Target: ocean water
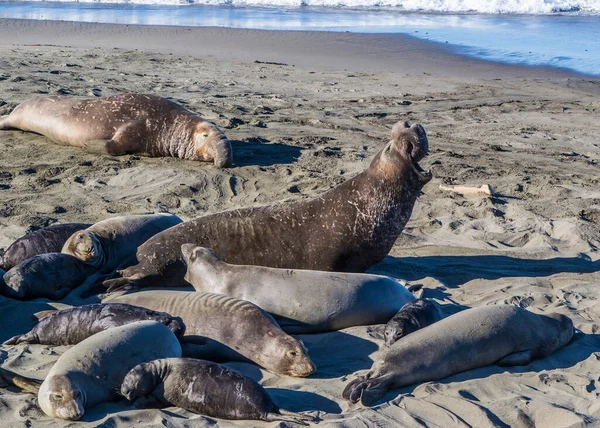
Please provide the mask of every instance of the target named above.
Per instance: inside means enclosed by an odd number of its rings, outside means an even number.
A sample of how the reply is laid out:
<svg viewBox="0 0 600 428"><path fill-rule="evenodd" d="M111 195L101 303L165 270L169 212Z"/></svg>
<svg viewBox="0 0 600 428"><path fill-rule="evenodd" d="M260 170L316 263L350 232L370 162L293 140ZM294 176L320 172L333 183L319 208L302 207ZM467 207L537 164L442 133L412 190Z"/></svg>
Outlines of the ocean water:
<svg viewBox="0 0 600 428"><path fill-rule="evenodd" d="M0 1L0 17L11 18L154 25L204 26L277 30L344 31L367 33L402 33L437 42L446 43L449 49L460 54L487 60L526 65L539 65L563 68L589 75L600 76L600 0L344 0L82 0L78 2L58 1Z"/></svg>

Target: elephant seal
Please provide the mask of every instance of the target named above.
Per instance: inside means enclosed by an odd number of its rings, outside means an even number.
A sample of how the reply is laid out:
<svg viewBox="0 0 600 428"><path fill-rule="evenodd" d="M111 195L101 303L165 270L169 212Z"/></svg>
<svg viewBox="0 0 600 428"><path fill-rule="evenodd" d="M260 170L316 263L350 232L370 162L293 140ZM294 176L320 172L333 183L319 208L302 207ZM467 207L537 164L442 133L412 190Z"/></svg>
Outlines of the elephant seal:
<svg viewBox="0 0 600 428"><path fill-rule="evenodd" d="M100 98L79 98L67 96L40 96L29 99L20 104L7 116L0 117L0 129L17 129L39 133L60 144L79 147L89 152L110 155L141 154L153 157L173 157L196 161L213 161L217 167L227 167L232 165L232 150L230 142L220 130L213 124L173 102L159 96L136 94L123 94Z"/></svg>
<svg viewBox="0 0 600 428"><path fill-rule="evenodd" d="M439 321L444 317L438 305L433 301L426 299L415 299L405 304L400 310L386 325L384 329L384 336L385 342L388 347L403 337L427 326Z"/></svg>
<svg viewBox="0 0 600 428"><path fill-rule="evenodd" d="M171 330L162 324L154 321L140 321L123 326L111 328L93 335L66 351L58 360L40 385L38 381L21 377L13 378L11 382L28 392L37 392L39 405L47 416L69 420L79 420L84 414L86 409L107 401L115 401L120 398L119 391L124 378L131 369L139 364L157 359L177 357L181 357L181 346ZM7 370L2 370L2 377L7 379Z"/></svg>
<svg viewBox="0 0 600 428"><path fill-rule="evenodd" d="M392 345L382 359L375 362L371 370L364 376L359 377L348 384L343 392L343 397L353 403L360 401L363 405L368 406L381 398L389 390L421 382L439 380L454 374L496 363L504 366L525 365L534 359L546 357L568 343L574 335L573 321L565 315L553 313L541 315L511 305L499 305L474 308L465 310L406 336Z"/></svg>
<svg viewBox="0 0 600 428"><path fill-rule="evenodd" d="M428 141L424 128L417 124L410 126L405 122L398 122L393 128L390 141L377 153L367 169L353 178L317 197L307 200L225 211L187 221L153 237L137 250L137 263L119 272L122 277L105 281L104 286L111 290L133 283L139 286L183 286L186 268L181 253L181 245L188 243L210 248L227 263L294 269L306 269L345 272L362 272L382 260L388 253L410 217L416 200L425 184L431 180L431 174L422 170L418 163L428 153Z"/></svg>
<svg viewBox="0 0 600 428"><path fill-rule="evenodd" d="M56 346L75 345L95 334L113 327L118 327L138 321L151 320L159 322L165 325L179 338L184 335L185 327L182 321L164 312L158 312L132 305L116 303L106 303L104 304L90 304L57 311L44 311L48 314L31 330L24 334L15 336L4 342L4 345L31 344L39 344Z"/></svg>
<svg viewBox="0 0 600 428"><path fill-rule="evenodd" d="M136 215L115 217L98 222L84 230L74 233L65 243L62 249L62 253L71 255L92 266L104 272L109 272L120 266L126 265L133 257L138 247L154 235L182 222L175 214Z"/></svg>
<svg viewBox="0 0 600 428"><path fill-rule="evenodd" d="M93 266L84 263L71 255L59 253L51 253L37 255L23 261L5 273L3 277L5 285L0 292L8 297L24 300L39 298L48 298L54 300L59 300L66 296L69 292L81 285L88 277L97 273L97 269Z"/></svg>
<svg viewBox="0 0 600 428"><path fill-rule="evenodd" d="M199 414L229 420L244 420L285 421L305 425L309 425L304 421L314 421L313 417L284 410L275 405L265 389L255 381L229 368L213 362L186 358L167 358L140 364L132 369L125 378L121 387L121 394L132 402L137 400L162 407L175 406Z"/></svg>
<svg viewBox="0 0 600 428"><path fill-rule="evenodd" d="M183 338L184 348L186 343L204 343L204 338L215 340L230 348L269 371L275 373L301 377L309 376L316 371L315 367L302 343L282 331L270 315L252 303L220 294L194 292L151 290L116 296L108 296L108 302L127 303L167 313L181 318L186 326L186 331ZM206 359L220 358L227 359L230 355L220 356L211 351L204 354L194 354Z"/></svg>
<svg viewBox="0 0 600 428"><path fill-rule="evenodd" d="M60 253L63 246L67 239L74 233L91 226L91 224L79 223L67 223L52 225L29 233L13 242L6 250L4 254L0 259L0 268L7 271L21 262L32 257L40 254L55 253Z"/></svg>
<svg viewBox="0 0 600 428"><path fill-rule="evenodd" d="M282 329L289 334L315 333L338 330L353 326L385 323L407 303L415 297L400 284L389 277L367 274L325 272L310 270L295 270L272 268L257 266L244 266L228 264L220 260L211 250L191 244L184 244L181 249L188 268L185 278L198 291L224 294L252 302L275 317Z"/></svg>

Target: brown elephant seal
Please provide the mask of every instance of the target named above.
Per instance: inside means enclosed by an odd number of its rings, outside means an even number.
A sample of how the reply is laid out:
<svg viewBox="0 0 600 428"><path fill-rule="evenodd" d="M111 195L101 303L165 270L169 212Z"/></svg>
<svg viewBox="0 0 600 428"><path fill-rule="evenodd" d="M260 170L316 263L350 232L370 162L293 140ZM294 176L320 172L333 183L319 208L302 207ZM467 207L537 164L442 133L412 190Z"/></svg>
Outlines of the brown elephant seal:
<svg viewBox="0 0 600 428"><path fill-rule="evenodd" d="M136 94L123 94L101 98L79 98L67 96L41 96L32 98L21 103L7 116L0 118L0 129L17 129L39 133L60 144L80 147L90 152L110 155L141 154L153 157L173 157L196 161L213 161L217 167L227 167L232 165L232 150L230 142L220 130L213 124L173 102L159 96Z"/></svg>
<svg viewBox="0 0 600 428"><path fill-rule="evenodd" d="M367 274L327 272L322 271L281 269L258 266L244 266L228 264L220 260L211 250L191 244L184 244L181 249L188 268L185 278L197 291L218 293L227 295L252 302L274 316L283 330L291 334L313 333L338 330L353 326L385 323L414 297L407 289L389 277Z"/></svg>
<svg viewBox="0 0 600 428"><path fill-rule="evenodd" d="M21 262L32 257L40 254L55 253L60 253L64 244L71 235L76 232L91 226L91 224L79 223L68 223L52 225L29 233L13 242L6 250L4 254L0 259L0 268L7 271Z"/></svg>
<svg viewBox="0 0 600 428"><path fill-rule="evenodd" d="M132 305L116 303L105 303L103 304L90 304L57 311L45 311L47 316L43 317L37 325L27 333L15 336L4 342L4 345L31 344L39 344L56 346L75 345L95 334L113 327L118 327L138 321L152 320L164 324L179 338L185 333L185 327L182 321L164 312L159 312Z"/></svg>
<svg viewBox="0 0 600 428"><path fill-rule="evenodd" d="M181 346L172 331L162 324L154 321L140 321L99 332L69 349L57 361L41 384L35 380L18 377L11 382L29 392L37 392L39 405L45 414L51 417L69 420L79 420L84 414L86 409L104 402L115 401L120 398L119 391L124 378L131 369L139 364L163 358L181 357ZM3 370L2 376L7 379L7 371Z"/></svg>
<svg viewBox="0 0 600 428"><path fill-rule="evenodd" d="M212 339L230 348L269 371L275 373L301 377L309 376L316 371L315 367L302 343L282 331L270 315L252 303L220 294L194 292L154 290L131 293L116 297L108 296L108 302L131 304L162 312L166 312L182 319L187 328L182 343L204 343L204 338ZM211 355L212 350L203 354L188 355L211 359L215 358L226 359L228 355L221 357L215 354Z"/></svg>
<svg viewBox="0 0 600 428"><path fill-rule="evenodd" d="M393 127L391 139L374 158L367 170L323 194L309 200L232 210L205 216L185 222L148 240L137 252L137 263L120 272L122 277L105 281L104 286L112 290L132 282L139 286L186 286L184 278L186 267L181 256L181 245L188 243L210 248L227 263L294 269L306 269L345 272L362 272L382 260L388 253L410 217L416 200L425 184L431 180L431 174L423 171L417 163L428 153L428 141L424 128L417 124L410 126L404 122L399 122Z"/></svg>
<svg viewBox="0 0 600 428"><path fill-rule="evenodd" d="M99 222L82 231L74 233L65 243L62 249L62 253L69 254L98 269L107 272L111 271L120 266L126 266L135 255L137 248L154 235L182 222L176 215L163 213L159 214L122 216L110 218Z"/></svg>
<svg viewBox="0 0 600 428"><path fill-rule="evenodd" d="M245 420L284 421L307 425L306 421L314 421L313 417L287 411L276 406L264 388L256 382L231 369L213 362L186 358L167 358L141 364L133 368L126 376L121 387L121 394L131 401L138 400L162 407L175 406L199 414L229 420Z"/></svg>
<svg viewBox="0 0 600 428"><path fill-rule="evenodd" d="M383 334L385 342L388 347L403 337L427 326L439 321L444 317L438 305L433 301L426 299L415 299L405 304L395 316L386 324Z"/></svg>
<svg viewBox="0 0 600 428"><path fill-rule="evenodd" d="M23 261L5 273L3 277L5 284L0 290L5 296L22 300L27 300L37 298L48 298L54 300L59 300L66 296L69 292L81 285L88 277L98 272L95 267L84 263L71 255L59 253L51 253L37 255Z"/></svg>
<svg viewBox="0 0 600 428"><path fill-rule="evenodd" d="M343 392L343 397L353 403L360 401L364 405L369 405L380 399L389 390L416 383L439 380L457 373L493 364L508 366L527 364L534 359L544 358L568 343L574 335L573 323L570 318L561 314L552 313L541 315L511 305L499 305L467 309L404 337L392 345L382 359L375 362L371 370L364 376L359 377L348 384Z"/></svg>

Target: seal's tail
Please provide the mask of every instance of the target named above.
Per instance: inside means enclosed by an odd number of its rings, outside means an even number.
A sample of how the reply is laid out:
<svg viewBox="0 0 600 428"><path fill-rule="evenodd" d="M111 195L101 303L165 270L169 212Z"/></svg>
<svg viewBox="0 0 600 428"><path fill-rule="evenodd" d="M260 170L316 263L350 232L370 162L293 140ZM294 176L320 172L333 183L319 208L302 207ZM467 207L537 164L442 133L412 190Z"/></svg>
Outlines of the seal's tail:
<svg viewBox="0 0 600 428"><path fill-rule="evenodd" d="M271 412L267 414L265 420L269 422L276 421L282 421L294 423L305 426L309 426L309 422L316 422L316 418L312 416L294 412L288 411L284 409L279 409L278 412Z"/></svg>
<svg viewBox="0 0 600 428"><path fill-rule="evenodd" d="M356 403L360 400L361 404L365 406L369 406L378 400L384 395L386 391L383 380L378 378L372 379L371 380L368 374L367 376L358 377L347 385L342 394L343 398L344 398L352 403Z"/></svg>
<svg viewBox="0 0 600 428"><path fill-rule="evenodd" d="M15 386L19 388L25 392L33 394L38 394L40 387L43 382L35 379L23 377L11 371L4 369L0 367L0 378L9 385Z"/></svg>

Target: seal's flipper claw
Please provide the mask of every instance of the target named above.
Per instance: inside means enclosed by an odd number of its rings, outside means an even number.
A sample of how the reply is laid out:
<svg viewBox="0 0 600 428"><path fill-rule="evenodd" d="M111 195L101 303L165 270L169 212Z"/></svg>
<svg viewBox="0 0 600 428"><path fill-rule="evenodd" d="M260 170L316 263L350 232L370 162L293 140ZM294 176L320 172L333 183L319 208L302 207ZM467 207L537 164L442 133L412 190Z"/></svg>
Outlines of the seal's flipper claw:
<svg viewBox="0 0 600 428"><path fill-rule="evenodd" d="M6 369L0 368L0 377L9 385L13 385L19 388L25 392L37 395L39 391L42 381L30 378L26 378Z"/></svg>
<svg viewBox="0 0 600 428"><path fill-rule="evenodd" d="M531 349L526 351L519 352L513 353L508 355L496 362L497 365L502 366L517 366L526 365L531 362L533 358Z"/></svg>

